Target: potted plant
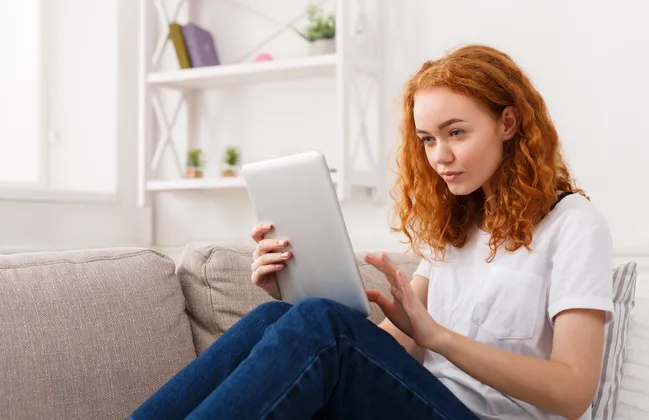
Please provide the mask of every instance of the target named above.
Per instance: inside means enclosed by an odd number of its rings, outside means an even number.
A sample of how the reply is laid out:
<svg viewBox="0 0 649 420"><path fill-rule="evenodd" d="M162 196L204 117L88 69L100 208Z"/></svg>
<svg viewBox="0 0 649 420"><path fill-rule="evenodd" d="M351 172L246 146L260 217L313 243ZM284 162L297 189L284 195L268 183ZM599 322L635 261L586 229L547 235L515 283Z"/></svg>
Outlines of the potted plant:
<svg viewBox="0 0 649 420"><path fill-rule="evenodd" d="M222 176L227 177L232 177L236 175L236 168L239 163L241 158L240 153L238 149L230 146L225 149L224 156L224 162L227 166L222 172Z"/></svg>
<svg viewBox="0 0 649 420"><path fill-rule="evenodd" d="M308 26L302 31L296 30L303 38L309 42L309 55L331 54L335 52L335 18L333 14L326 15L320 6L312 4L307 8L307 14Z"/></svg>
<svg viewBox="0 0 649 420"><path fill-rule="evenodd" d="M186 172L186 178L203 178L203 170L202 170L204 163L203 157L203 153L202 149L189 149L187 153Z"/></svg>

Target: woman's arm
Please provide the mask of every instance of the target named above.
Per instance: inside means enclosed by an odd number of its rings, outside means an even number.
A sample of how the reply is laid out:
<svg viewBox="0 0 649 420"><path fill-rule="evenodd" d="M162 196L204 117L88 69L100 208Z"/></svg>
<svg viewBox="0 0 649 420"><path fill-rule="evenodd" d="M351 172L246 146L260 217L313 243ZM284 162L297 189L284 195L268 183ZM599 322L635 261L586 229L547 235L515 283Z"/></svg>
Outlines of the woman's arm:
<svg viewBox="0 0 649 420"><path fill-rule="evenodd" d="M595 395L601 370L604 336L605 313L599 310L573 309L560 312L554 319L553 349L549 360L525 356L495 348L449 330L435 322L420 299L421 289L416 296L412 285L395 264L383 252L380 257L366 255L366 261L384 273L391 285L391 293L395 300L390 300L376 291L368 291L369 299L378 304L395 326L422 348L427 348L440 354L463 371L485 384L505 394L570 419L578 419L587 409Z"/></svg>
<svg viewBox="0 0 649 420"><path fill-rule="evenodd" d="M580 309L565 311L556 316L552 352L549 360L525 356L497 349L439 326L437 332L431 335L430 343L420 343L440 354L463 371L485 384L507 395L571 419L577 419L585 412L592 401L596 392L602 363L605 315L603 311Z"/></svg>
<svg viewBox="0 0 649 420"><path fill-rule="evenodd" d="M394 337L408 352L412 356L418 360L423 361L423 348L419 347L412 338L405 334L400 330L386 317L378 326L386 331ZM414 278L409 282L417 299L423 303L424 307L427 307L428 285L429 281L426 277L420 276L414 276Z"/></svg>

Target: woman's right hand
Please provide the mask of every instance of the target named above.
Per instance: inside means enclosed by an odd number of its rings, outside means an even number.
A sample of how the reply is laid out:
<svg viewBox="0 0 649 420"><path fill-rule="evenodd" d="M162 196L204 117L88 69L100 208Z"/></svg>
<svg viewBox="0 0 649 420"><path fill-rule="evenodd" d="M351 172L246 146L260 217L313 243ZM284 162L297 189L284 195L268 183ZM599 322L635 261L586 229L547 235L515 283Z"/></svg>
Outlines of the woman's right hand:
<svg viewBox="0 0 649 420"><path fill-rule="evenodd" d="M253 254L254 261L251 266L252 271L251 280L253 284L260 287L273 298L281 301L281 296L279 288L276 281L275 273L281 270L285 267L285 262L292 257L291 252L279 252L288 245L288 240L284 239L264 239L264 235L273 229L272 224L259 224L254 227L251 235L257 246Z"/></svg>

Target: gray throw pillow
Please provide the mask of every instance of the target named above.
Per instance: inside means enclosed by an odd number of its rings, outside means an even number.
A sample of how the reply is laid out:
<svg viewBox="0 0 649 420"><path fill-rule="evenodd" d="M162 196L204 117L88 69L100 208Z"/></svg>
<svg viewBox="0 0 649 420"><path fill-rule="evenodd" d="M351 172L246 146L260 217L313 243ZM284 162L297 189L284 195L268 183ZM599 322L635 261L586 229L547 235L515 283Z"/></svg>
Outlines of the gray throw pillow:
<svg viewBox="0 0 649 420"><path fill-rule="evenodd" d="M637 275L637 266L635 262L629 262L616 268L613 273L613 290L615 318L607 327L605 334L605 346L603 358L603 362L598 391L593 402L593 420L613 420L622 378L622 367L627 343L630 313L635 305L635 294Z"/></svg>

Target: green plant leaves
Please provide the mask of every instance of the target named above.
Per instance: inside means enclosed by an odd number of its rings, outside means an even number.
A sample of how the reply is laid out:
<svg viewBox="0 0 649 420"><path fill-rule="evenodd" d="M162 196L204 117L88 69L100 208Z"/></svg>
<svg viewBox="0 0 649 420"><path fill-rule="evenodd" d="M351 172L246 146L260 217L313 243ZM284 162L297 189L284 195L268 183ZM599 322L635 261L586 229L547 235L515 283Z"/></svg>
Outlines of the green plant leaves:
<svg viewBox="0 0 649 420"><path fill-rule="evenodd" d="M333 14L325 15L322 9L318 6L314 5L310 5L307 10L307 17L309 24L304 31L297 31L300 35L310 42L320 39L330 39L335 38L335 17Z"/></svg>
<svg viewBox="0 0 649 420"><path fill-rule="evenodd" d="M202 166L204 162L203 159L203 153L202 149L190 149L187 153L187 166L191 168L198 168Z"/></svg>

